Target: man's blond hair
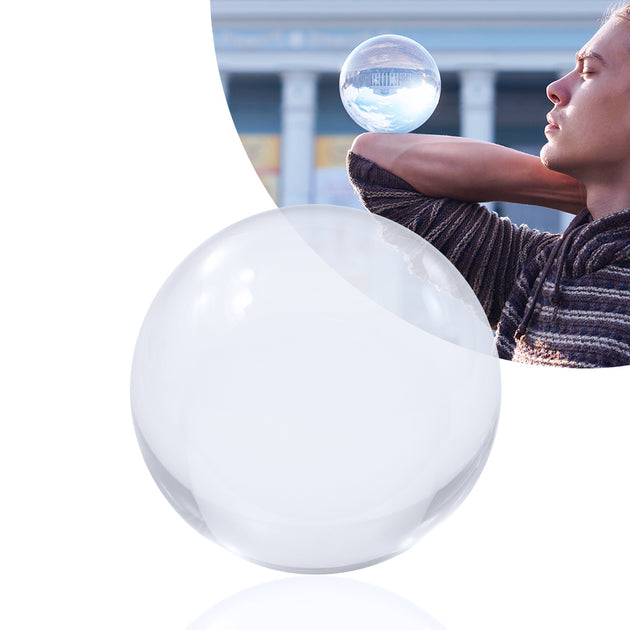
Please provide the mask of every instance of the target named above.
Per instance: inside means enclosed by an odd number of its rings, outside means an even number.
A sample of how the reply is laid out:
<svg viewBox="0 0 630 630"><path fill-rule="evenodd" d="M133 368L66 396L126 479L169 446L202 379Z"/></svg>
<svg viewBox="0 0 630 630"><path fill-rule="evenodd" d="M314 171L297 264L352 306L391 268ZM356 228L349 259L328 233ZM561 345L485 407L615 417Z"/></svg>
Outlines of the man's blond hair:
<svg viewBox="0 0 630 630"><path fill-rule="evenodd" d="M620 2L610 7L604 16L602 22L605 23L614 17L624 19L630 21L630 3L626 2Z"/></svg>

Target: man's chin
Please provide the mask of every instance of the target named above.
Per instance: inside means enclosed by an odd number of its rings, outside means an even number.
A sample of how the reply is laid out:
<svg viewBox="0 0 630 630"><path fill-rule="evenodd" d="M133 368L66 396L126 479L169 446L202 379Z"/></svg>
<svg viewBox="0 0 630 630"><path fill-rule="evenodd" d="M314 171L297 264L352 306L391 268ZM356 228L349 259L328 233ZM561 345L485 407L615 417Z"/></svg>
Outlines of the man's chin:
<svg viewBox="0 0 630 630"><path fill-rule="evenodd" d="M564 173L562 162L557 153L551 145L548 143L541 148L540 153L540 159L543 165L550 170L559 172Z"/></svg>
<svg viewBox="0 0 630 630"><path fill-rule="evenodd" d="M551 149L548 142L540 149L540 159L544 166L551 168L550 163L551 165L550 153L551 155Z"/></svg>

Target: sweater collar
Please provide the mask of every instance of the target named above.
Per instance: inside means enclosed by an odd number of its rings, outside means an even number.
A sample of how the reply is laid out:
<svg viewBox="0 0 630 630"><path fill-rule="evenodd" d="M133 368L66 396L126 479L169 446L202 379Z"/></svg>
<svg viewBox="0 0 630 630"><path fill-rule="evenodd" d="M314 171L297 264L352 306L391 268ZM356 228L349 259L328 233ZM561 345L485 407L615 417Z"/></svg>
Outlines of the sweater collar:
<svg viewBox="0 0 630 630"><path fill-rule="evenodd" d="M573 244L567 253L566 258L560 261L565 269L558 271L568 278L577 278L592 273L612 264L618 264L630 261L630 209L625 209L594 220L586 209L575 218L583 218L577 226ZM573 221L563 236L565 236L573 224Z"/></svg>
<svg viewBox="0 0 630 630"><path fill-rule="evenodd" d="M522 337L525 333L537 304L543 285L549 274L553 264L557 261L553 282L551 301L555 303L560 302L561 290L561 280L575 278L594 272L608 265L630 261L630 208L594 220L586 208L576 215L564 232L555 242L544 266L537 279L532 297L515 334L516 339Z"/></svg>

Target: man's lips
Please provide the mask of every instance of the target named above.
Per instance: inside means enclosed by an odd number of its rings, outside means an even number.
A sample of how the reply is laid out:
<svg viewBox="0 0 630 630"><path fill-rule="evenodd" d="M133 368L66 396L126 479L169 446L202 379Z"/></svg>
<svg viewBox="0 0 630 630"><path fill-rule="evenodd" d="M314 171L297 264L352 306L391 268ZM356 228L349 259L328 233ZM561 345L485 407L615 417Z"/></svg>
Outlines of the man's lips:
<svg viewBox="0 0 630 630"><path fill-rule="evenodd" d="M560 129L559 125L556 122L552 117L547 114L547 122L549 123L545 128L545 134L552 133L555 131L559 131Z"/></svg>
<svg viewBox="0 0 630 630"><path fill-rule="evenodd" d="M559 126L555 121L550 115L547 115L546 119L549 124L545 127L545 132L557 130L559 130Z"/></svg>

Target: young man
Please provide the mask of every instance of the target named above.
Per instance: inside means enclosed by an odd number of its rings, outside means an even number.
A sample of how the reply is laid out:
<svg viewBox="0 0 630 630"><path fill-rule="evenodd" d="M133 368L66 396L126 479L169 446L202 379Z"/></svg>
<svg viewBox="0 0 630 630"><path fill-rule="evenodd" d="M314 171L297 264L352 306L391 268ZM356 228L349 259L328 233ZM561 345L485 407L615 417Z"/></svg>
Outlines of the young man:
<svg viewBox="0 0 630 630"><path fill-rule="evenodd" d="M630 4L614 13L576 56L575 69L546 88L552 104L545 133L547 140L538 158L497 145L453 137L367 133L356 138L348 158L349 176L366 207L419 233L447 256L472 285L495 331L499 357L531 364L573 367L604 367L630 364ZM476 203L491 200L534 204L567 211L577 215L562 236L543 233L525 226L517 226Z"/></svg>

